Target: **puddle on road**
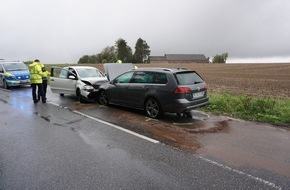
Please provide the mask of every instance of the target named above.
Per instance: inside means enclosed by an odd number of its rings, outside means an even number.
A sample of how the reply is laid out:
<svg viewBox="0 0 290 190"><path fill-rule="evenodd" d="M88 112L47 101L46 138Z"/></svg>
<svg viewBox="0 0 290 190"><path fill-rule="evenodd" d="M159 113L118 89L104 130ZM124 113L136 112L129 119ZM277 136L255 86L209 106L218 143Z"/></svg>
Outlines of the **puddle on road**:
<svg viewBox="0 0 290 190"><path fill-rule="evenodd" d="M73 102L69 104L68 109L78 111L82 110L89 109L97 108L97 105L96 104L88 103Z"/></svg>
<svg viewBox="0 0 290 190"><path fill-rule="evenodd" d="M197 150L197 153L203 156L214 158L237 168L246 168L248 167L271 171L290 178L290 135L289 131L276 127L265 124L234 120L229 120L228 125L229 129L228 133L223 133L213 134L209 133L198 136L198 141L202 144L201 148Z"/></svg>
<svg viewBox="0 0 290 190"><path fill-rule="evenodd" d="M174 147L191 151L195 151L202 147L201 143L197 139L198 134L207 133L213 133L228 132L229 130L227 121L212 120L212 121L204 120L198 120L186 117L182 117L174 115L166 115L160 120L150 118L146 117L142 111L137 111L138 113L133 114L122 109L116 109L112 108L108 109L98 108L103 109L102 114L102 118L106 120L130 130L152 138L158 140L163 143ZM100 112L95 111L97 116Z"/></svg>

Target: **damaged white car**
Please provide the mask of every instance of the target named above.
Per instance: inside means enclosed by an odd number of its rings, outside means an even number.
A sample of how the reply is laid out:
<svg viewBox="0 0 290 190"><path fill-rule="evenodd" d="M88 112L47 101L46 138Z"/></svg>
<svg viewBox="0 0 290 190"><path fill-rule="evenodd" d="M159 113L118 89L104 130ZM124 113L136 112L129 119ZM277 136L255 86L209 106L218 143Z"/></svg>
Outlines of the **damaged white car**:
<svg viewBox="0 0 290 190"><path fill-rule="evenodd" d="M86 66L70 66L61 68L53 67L51 68L50 87L52 92L59 93L62 97L65 94L77 95L76 96L79 102L89 101L96 101L98 94L98 89L100 85L108 81L106 76L101 71L94 67Z"/></svg>

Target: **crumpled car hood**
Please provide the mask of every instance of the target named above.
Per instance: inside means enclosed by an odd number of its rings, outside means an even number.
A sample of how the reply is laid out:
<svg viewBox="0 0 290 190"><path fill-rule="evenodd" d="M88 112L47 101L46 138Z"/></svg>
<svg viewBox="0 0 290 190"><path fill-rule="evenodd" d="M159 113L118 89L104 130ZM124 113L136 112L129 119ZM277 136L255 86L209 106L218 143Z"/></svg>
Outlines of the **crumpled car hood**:
<svg viewBox="0 0 290 190"><path fill-rule="evenodd" d="M106 77L92 77L90 78L85 78L79 79L86 84L91 85L102 84L109 81L107 79Z"/></svg>

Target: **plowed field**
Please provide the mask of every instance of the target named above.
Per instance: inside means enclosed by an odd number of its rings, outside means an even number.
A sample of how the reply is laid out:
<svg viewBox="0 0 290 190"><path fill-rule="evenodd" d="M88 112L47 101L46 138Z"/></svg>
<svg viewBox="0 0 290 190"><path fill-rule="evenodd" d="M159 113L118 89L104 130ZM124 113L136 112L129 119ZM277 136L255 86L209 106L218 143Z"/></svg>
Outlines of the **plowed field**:
<svg viewBox="0 0 290 190"><path fill-rule="evenodd" d="M187 68L192 70L196 70L205 80L208 83L210 92L231 92L250 95L259 96L279 97L283 97L290 98L290 64L190 64L186 63L176 64L169 64L165 63L157 64L137 64L138 67L178 67ZM96 66L103 71L103 66L94 64L93 66Z"/></svg>

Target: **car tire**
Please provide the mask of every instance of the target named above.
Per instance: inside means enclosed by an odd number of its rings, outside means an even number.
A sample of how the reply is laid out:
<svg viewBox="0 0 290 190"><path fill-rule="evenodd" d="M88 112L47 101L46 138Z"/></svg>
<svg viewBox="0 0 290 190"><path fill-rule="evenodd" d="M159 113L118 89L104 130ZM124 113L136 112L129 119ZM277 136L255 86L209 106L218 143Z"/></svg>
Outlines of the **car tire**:
<svg viewBox="0 0 290 190"><path fill-rule="evenodd" d="M109 101L107 93L103 90L102 90L99 95L99 104L107 106L108 104L109 106Z"/></svg>
<svg viewBox="0 0 290 190"><path fill-rule="evenodd" d="M145 102L144 108L146 113L150 118L154 118L154 119L158 118L163 114L162 111L160 104L158 100L154 98L148 98Z"/></svg>
<svg viewBox="0 0 290 190"><path fill-rule="evenodd" d="M184 111L183 116L187 118L192 118L192 116L190 112L185 112Z"/></svg>
<svg viewBox="0 0 290 190"><path fill-rule="evenodd" d="M3 80L4 89L10 89L10 88L6 80Z"/></svg>
<svg viewBox="0 0 290 190"><path fill-rule="evenodd" d="M77 89L76 94L77 99L80 103L84 103L84 99L81 94L80 89Z"/></svg>
<svg viewBox="0 0 290 190"><path fill-rule="evenodd" d="M60 93L60 96L64 96L64 94L62 93Z"/></svg>

